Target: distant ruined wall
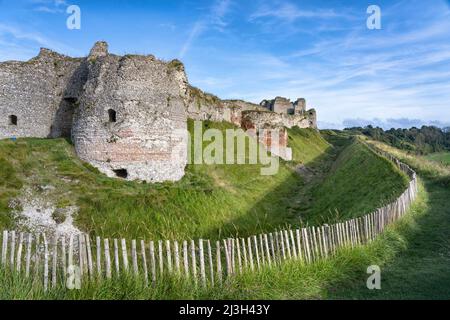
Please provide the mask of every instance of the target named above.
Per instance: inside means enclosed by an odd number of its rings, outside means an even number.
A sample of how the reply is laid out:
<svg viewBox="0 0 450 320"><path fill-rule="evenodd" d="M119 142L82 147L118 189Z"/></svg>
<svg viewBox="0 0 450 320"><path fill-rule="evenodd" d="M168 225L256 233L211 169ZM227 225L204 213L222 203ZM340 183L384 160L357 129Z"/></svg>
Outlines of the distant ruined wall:
<svg viewBox="0 0 450 320"><path fill-rule="evenodd" d="M241 126L242 112L248 110L265 110L258 105L240 100L222 100L215 96L204 92L196 87L189 86L188 89L187 116L192 119L201 121L206 120L220 122L224 121L233 123L237 126Z"/></svg>
<svg viewBox="0 0 450 320"><path fill-rule="evenodd" d="M133 180L137 179L155 182L167 180L178 180L182 178L187 160L187 143L186 139L187 121L185 106L187 80L182 66L163 62L151 56L119 56L108 54L106 43L98 43L87 59L89 75L74 116L72 138L78 155L81 159L90 163L109 176L117 176Z"/></svg>
<svg viewBox="0 0 450 320"><path fill-rule="evenodd" d="M284 127L291 128L297 126L300 128L316 128L315 112L312 108L307 115L293 115L281 114L268 111L247 111L243 112L242 117L242 127L247 129L250 128L275 128Z"/></svg>
<svg viewBox="0 0 450 320"><path fill-rule="evenodd" d="M265 123L270 124L272 128L279 127L289 127L298 126L301 128L317 128L316 112L314 109L306 110L306 104L305 99L299 98L295 103L291 103L287 98L278 97L272 101L264 100L260 105L240 100L222 100L215 96L204 92L199 89L189 86L188 92L187 116L192 119L199 120L224 121L233 123L237 126L246 128L251 127L251 122L254 122L253 127L263 127L260 125ZM274 111L270 104L271 102L275 107Z"/></svg>

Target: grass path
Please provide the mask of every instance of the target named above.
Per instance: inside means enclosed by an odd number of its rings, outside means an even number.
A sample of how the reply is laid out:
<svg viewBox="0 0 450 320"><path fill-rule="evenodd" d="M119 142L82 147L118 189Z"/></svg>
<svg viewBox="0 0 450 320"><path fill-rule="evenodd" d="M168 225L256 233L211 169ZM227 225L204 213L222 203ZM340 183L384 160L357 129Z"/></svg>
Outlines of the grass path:
<svg viewBox="0 0 450 320"><path fill-rule="evenodd" d="M430 171L430 163L423 159L416 159L411 163L423 178L425 197L425 203L416 214L414 222L402 230L404 248L397 253L391 260L381 267L381 290L367 290L364 281L353 282L353 284L342 287L335 292L331 294L330 298L343 299L450 299L450 192L449 175L442 176L442 172L438 173ZM401 160L408 162L407 158Z"/></svg>

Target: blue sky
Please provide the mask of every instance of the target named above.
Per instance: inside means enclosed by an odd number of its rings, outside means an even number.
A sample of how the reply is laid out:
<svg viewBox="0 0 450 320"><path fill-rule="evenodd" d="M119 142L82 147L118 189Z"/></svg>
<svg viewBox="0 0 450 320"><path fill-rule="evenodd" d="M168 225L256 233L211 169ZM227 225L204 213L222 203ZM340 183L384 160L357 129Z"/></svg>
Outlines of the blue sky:
<svg viewBox="0 0 450 320"><path fill-rule="evenodd" d="M191 83L222 98L237 98L257 102L280 95L291 98L306 97L309 107L317 108L320 127L329 127L373 123L388 127L419 125L423 123L450 124L450 12L449 1L439 0L415 1L349 1L220 0L210 1L138 1L0 0L0 60L26 60L36 55L40 47L46 47L71 56L85 56L96 40L108 40L111 52L119 54L129 53L152 54L167 60L178 58L184 62ZM66 26L66 8L74 3L81 8L81 30L69 30ZM367 7L373 4L381 8L382 30L370 30L366 28Z"/></svg>

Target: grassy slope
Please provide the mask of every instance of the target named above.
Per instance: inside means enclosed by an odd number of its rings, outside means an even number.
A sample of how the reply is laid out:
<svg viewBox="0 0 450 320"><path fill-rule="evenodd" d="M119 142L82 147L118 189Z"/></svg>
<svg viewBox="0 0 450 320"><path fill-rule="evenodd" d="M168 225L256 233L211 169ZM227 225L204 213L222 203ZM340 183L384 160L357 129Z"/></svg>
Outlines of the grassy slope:
<svg viewBox="0 0 450 320"><path fill-rule="evenodd" d="M260 176L261 165L188 165L186 176L178 183L146 184L107 178L90 166L79 161L74 155L73 149L65 140L21 139L15 142L6 140L0 142L0 162L5 170L0 170L5 176L0 197L1 211L0 227L13 227L13 221L8 217L7 203L23 184L32 187L36 194L53 200L60 207L76 204L81 208L75 223L85 230L97 235L110 237L184 239L201 237L214 239L236 234L243 236L291 224L319 222L336 218L330 212L336 208L346 216L366 213L404 189L403 179L390 163L376 156L361 144L352 144L346 148L323 182L311 190L291 167L301 164L316 170L326 170L340 149L349 145L349 140L334 149L316 130L294 128L289 131L289 142L293 149L294 161L288 163L280 160L279 172L272 176ZM212 127L222 130L233 128L230 124L203 122L204 127ZM55 186L55 190L42 194L38 186L47 184ZM189 122L191 133L193 124ZM310 201L303 201L307 197Z"/></svg>
<svg viewBox="0 0 450 320"><path fill-rule="evenodd" d="M446 267L449 263L448 254L441 240L431 245L433 249L440 248L437 252L424 253L431 248L427 245L421 253L426 255L412 257L412 263L403 270L396 270L396 274L389 275L389 265L401 258L407 260L411 246L420 247L413 239L421 228L421 224L429 213L429 193L420 185L420 197L407 216L399 222L387 229L385 233L370 245L352 250L343 250L336 257L310 265L303 265L293 262L256 273L249 273L235 278L221 287L202 289L191 284L175 279L168 279L154 288L144 288L142 280L138 281L128 278L123 278L119 281L104 281L99 284L94 283L79 290L68 290L59 288L46 294L27 283L24 279L5 277L4 273L0 272L0 286L6 290L0 290L0 299L150 299L331 299L354 298L398 298L419 297L448 299L450 295L449 290L449 278ZM382 267L382 291L367 291L365 284L367 278L366 267L375 263ZM442 236L441 231L449 227L446 225L440 229L438 238ZM420 286L425 286L426 291Z"/></svg>
<svg viewBox="0 0 450 320"><path fill-rule="evenodd" d="M435 161L444 165L450 165L450 153L448 152L444 152L440 153L433 153L426 156L427 159L430 160Z"/></svg>
<svg viewBox="0 0 450 320"><path fill-rule="evenodd" d="M188 232L201 230L212 223L209 216L202 218L210 220L204 223L199 212L206 204L196 202L208 198L207 209L217 201L217 192L224 190L228 197L223 204L228 211L242 197L250 197L257 189L264 196L268 190L263 185L272 181L247 172L256 169L236 166L229 168L217 166L189 166L187 177L178 183L150 185L132 183L103 177L76 159L70 146L63 140L24 139L15 143L8 141L0 141L0 158L3 166L10 166L1 174L8 172L10 184L1 186L14 194L23 181L31 185L46 183L56 184L61 204L75 200L79 204L97 203L93 209L99 217L91 217L91 225L95 226L96 219L108 214L108 219L127 221L128 229L114 221L106 230L98 229L94 231L130 234L134 228L136 209L129 204L127 218L115 217L102 211L115 206L99 202L102 196L117 205L123 205L118 201L139 201L149 193L155 200L164 195L167 202L175 201L183 206L181 211L197 214L198 229L183 229L183 225L194 219L187 215L181 215L175 231ZM150 290L130 279L86 287L80 291L59 289L44 296L40 291L32 290L29 283L0 274L0 287L5 288L0 295L2 299L21 298L109 298L116 299L139 298L245 298L288 299L353 297L349 292L356 295L354 285L365 283L365 268L374 262L381 265L406 249L408 237L421 216L425 215L428 209L428 194L422 189L419 200L413 209L413 213L368 247L342 252L334 259L307 266L291 263L259 273L247 274L236 279L222 287L204 290L197 289L176 279L165 281L163 285ZM325 151L330 152L329 145L311 130L289 130L291 144L294 148L295 163L303 162L311 166L322 165ZM268 202L275 201L285 206L298 195L292 186L298 187L298 191L302 191L302 181L289 169L290 164L282 163L281 177L271 177L276 183L275 190L286 196L282 199L270 199L266 203L258 197L244 199L253 202L251 208L269 206L265 219L284 223L287 216L282 207L275 207L276 213L281 214L282 218L266 216L273 209ZM367 171L367 161L344 161L346 156L352 153L357 156L361 153L379 165L385 164L384 160L366 153L362 145L350 145L340 157L338 164L325 179L330 179L349 163L353 165L347 180ZM238 220L236 227L251 232L263 226L252 221ZM156 221L147 220L150 235L165 234L156 228L166 229ZM252 188L240 190L238 195L231 192L232 188L242 187L242 176L252 179ZM346 183L338 191L342 193L336 201L350 193L346 189L350 184ZM75 178L79 183L60 182L60 176ZM155 203L150 201L146 204L148 212L154 208ZM208 124L223 129L225 124ZM71 200L68 191L79 196ZM302 150L308 150L306 158L302 158ZM242 211L237 213L246 217L249 213ZM218 216L219 223L224 223L224 217ZM349 143L338 139L344 147ZM197 196L196 201L190 201L192 196ZM348 293L341 288L352 288ZM366 202L369 207L377 204ZM81 212L82 216L93 211ZM317 147L317 143L323 144L323 148ZM205 193L206 186L212 190ZM217 207L219 213L225 208ZM5 199L5 192L0 197ZM169 212L169 217L175 217Z"/></svg>
<svg viewBox="0 0 450 320"><path fill-rule="evenodd" d="M131 238L165 238L182 239L202 237L216 238L238 233L242 235L252 234L288 223L294 223L298 221L294 212L286 210L290 205L303 185L302 179L294 173L289 164L281 162L278 174L271 176L260 176L260 165L188 165L186 177L176 183L147 184L111 179L100 174L92 167L79 161L74 154L72 146L62 139L51 140L41 139L20 139L15 142L7 140L0 141L0 160L2 179L0 199L1 213L0 228L13 228L13 222L9 215L7 206L10 199L17 194L22 184L32 187L36 194L53 200L60 207L76 204L81 208L75 222L83 229L98 235L112 237L121 236ZM291 130L289 139L297 144L294 150L296 162L313 166L315 159L326 156L331 147L315 130ZM233 127L229 124L204 122L204 126L217 128L221 130ZM44 195L38 186L51 184L57 188ZM189 123L192 131L192 122Z"/></svg>
<svg viewBox="0 0 450 320"><path fill-rule="evenodd" d="M381 241L384 247L391 248L383 259L373 257L370 264L381 264L381 290L370 291L366 288L363 280L367 277L363 270L359 271L358 281L348 282L344 285L340 285L338 290L332 293L330 297L334 298L369 299L450 299L450 275L449 271L450 259L450 208L447 203L450 198L450 169L419 156L412 156L393 148L376 142L376 145L392 153L397 157L414 168L422 178L424 187L421 191L421 195L413 213L401 222L392 235Z"/></svg>
<svg viewBox="0 0 450 320"><path fill-rule="evenodd" d="M398 196L407 188L408 178L403 174L389 161L377 155L357 139L350 139L353 141L341 153L330 169L328 175L318 184L312 187L309 195L312 201L306 202L301 211L308 221L318 225L326 222L333 222L367 213L391 201Z"/></svg>

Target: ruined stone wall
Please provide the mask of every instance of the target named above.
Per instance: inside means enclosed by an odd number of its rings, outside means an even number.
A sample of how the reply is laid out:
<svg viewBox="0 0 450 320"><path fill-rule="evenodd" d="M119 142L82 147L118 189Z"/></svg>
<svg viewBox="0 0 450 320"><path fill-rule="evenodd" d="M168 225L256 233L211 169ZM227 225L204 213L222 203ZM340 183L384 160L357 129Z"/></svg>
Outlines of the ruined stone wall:
<svg viewBox="0 0 450 320"><path fill-rule="evenodd" d="M222 100L215 96L204 92L197 88L189 86L188 90L187 117L196 120L209 120L219 122L225 121L233 123L237 126L241 126L242 112L249 110L265 110L261 106L248 102L240 100Z"/></svg>
<svg viewBox="0 0 450 320"><path fill-rule="evenodd" d="M307 114L301 115L294 115L280 114L268 111L247 111L243 112L242 119L242 128L275 128L284 127L291 128L297 126L300 128L317 128L316 126L315 113L314 109L310 109Z"/></svg>
<svg viewBox="0 0 450 320"><path fill-rule="evenodd" d="M167 180L179 180L184 174L184 170L187 160L187 149L186 132L187 120L185 106L187 82L182 65L162 62L151 56L119 56L108 54L106 43L98 43L87 59L88 78L74 116L72 138L78 155L81 159L90 163L109 176L113 177L117 176L131 180L137 179L155 182Z"/></svg>
<svg viewBox="0 0 450 320"><path fill-rule="evenodd" d="M70 88L70 96L76 97L80 92L84 75L76 72L82 63L82 59L74 59L56 53L46 49L42 49L37 57L25 62L12 61L0 63L0 139L14 137L57 137L70 135L72 104L72 99L65 100L68 88ZM17 117L17 124L11 123L12 116ZM72 78L77 73L77 79Z"/></svg>

